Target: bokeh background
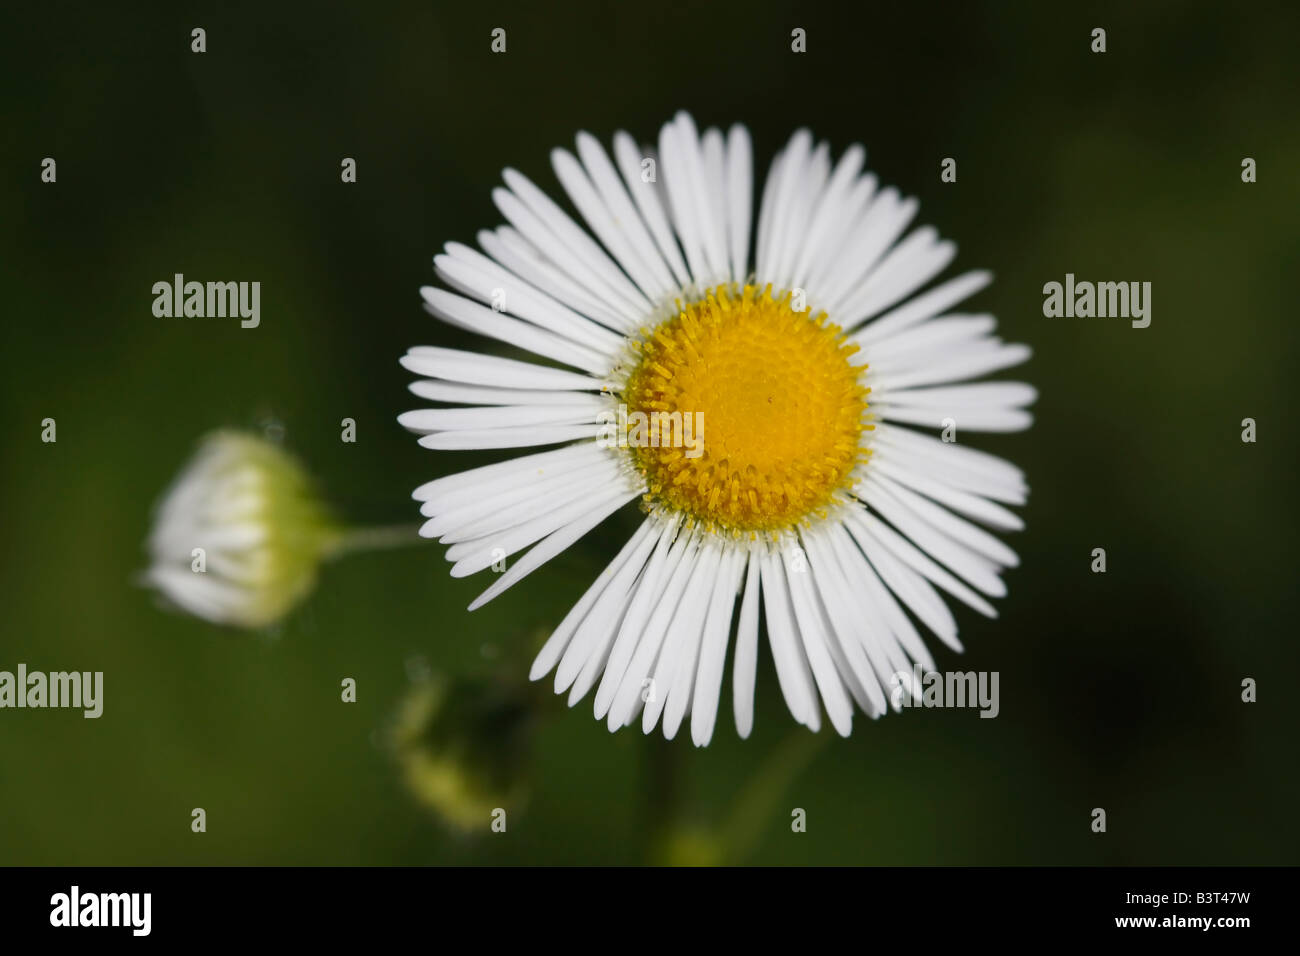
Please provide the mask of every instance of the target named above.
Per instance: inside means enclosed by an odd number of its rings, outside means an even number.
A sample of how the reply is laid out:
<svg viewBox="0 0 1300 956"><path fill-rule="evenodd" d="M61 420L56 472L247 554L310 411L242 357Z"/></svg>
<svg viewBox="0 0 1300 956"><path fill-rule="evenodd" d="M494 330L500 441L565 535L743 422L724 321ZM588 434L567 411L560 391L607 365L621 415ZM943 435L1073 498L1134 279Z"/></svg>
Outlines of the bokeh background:
<svg viewBox="0 0 1300 956"><path fill-rule="evenodd" d="M6 318L0 324L1 668L104 670L106 712L0 710L0 864L235 864L626 863L695 857L764 864L1297 863L1297 768L1294 390L1300 148L1294 5L1270 4L858 4L838 10L797 3L606 4L133 5L132 9L11 4L0 37L3 96L0 262ZM971 439L1026 468L1033 491L998 622L958 609L966 655L936 649L941 668L1000 671L1002 715L920 709L858 725L847 741L793 727L763 647L754 737L739 742L727 714L708 750L606 728L542 687L530 709L531 745L508 761L531 795L502 834L458 835L410 790L386 739L421 669L466 682L524 670L539 633L554 625L634 524L626 512L480 612L464 611L491 574L454 582L436 545L355 557L328 567L316 594L272 634L248 636L165 611L134 583L154 501L205 431L277 422L339 510L363 525L416 521L415 485L487 458L422 451L393 419L417 403L396 360L410 344L478 345L424 314L417 292L442 244L501 222L488 194L508 164L554 190L547 152L581 129L649 138L680 107L704 124L749 123L760 168L800 124L842 148L861 140L882 179L922 198L921 218L960 243L957 268L991 267L998 279L971 304L998 314L1003 336L1035 347L1021 374L1042 392L1032 432ZM151 285L173 276L262 281L262 327L243 331L235 320L154 318ZM1042 285L1069 272L1082 279L1152 281L1153 323L1042 317ZM57 186L38 181L44 156L58 160ZM358 159L358 183L339 183L343 156ZM1107 548L1109 572L1089 573L1092 548ZM939 162L958 159L958 183L940 184ZM490 30L507 29L507 54L489 53ZM1091 808L1107 808L1108 833L1090 832ZM207 809L208 833L191 833L190 808ZM190 53L192 27L207 29L208 53ZM357 444L339 441L341 418L357 419ZM1258 703L1240 702L1242 678L1259 681ZM40 443L44 417L57 418L58 444ZM341 678L358 681L358 702L340 703ZM1094 26L1108 30L1108 52L1089 52ZM792 28L807 30L808 53L790 53ZM1239 441L1245 416L1258 420L1258 443ZM1244 156L1258 160L1258 183L1241 183ZM807 833L791 833L791 808L807 810Z"/></svg>

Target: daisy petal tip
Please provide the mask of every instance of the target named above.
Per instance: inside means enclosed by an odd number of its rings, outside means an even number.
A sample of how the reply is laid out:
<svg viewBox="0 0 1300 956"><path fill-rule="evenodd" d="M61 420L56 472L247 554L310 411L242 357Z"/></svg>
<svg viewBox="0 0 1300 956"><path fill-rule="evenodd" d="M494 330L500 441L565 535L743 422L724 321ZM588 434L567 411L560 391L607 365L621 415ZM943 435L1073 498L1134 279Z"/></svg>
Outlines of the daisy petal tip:
<svg viewBox="0 0 1300 956"><path fill-rule="evenodd" d="M528 678L530 682L536 682L542 679L550 670L550 666L539 657L532 664L529 671Z"/></svg>
<svg viewBox="0 0 1300 956"><path fill-rule="evenodd" d="M396 420L400 426L412 432L427 433L427 429L419 427L414 423L419 421L420 412L417 409L399 414Z"/></svg>
<svg viewBox="0 0 1300 956"><path fill-rule="evenodd" d="M567 672L563 661L556 670L553 682L553 691L558 696L563 695L570 691L571 686L576 678L577 674L571 674ZM568 703L568 706L572 707L575 701L571 699Z"/></svg>
<svg viewBox="0 0 1300 956"><path fill-rule="evenodd" d="M451 565L451 574L452 578L467 578L475 572L481 569L475 564L471 563L472 558L465 558ZM450 553L450 548L447 552Z"/></svg>

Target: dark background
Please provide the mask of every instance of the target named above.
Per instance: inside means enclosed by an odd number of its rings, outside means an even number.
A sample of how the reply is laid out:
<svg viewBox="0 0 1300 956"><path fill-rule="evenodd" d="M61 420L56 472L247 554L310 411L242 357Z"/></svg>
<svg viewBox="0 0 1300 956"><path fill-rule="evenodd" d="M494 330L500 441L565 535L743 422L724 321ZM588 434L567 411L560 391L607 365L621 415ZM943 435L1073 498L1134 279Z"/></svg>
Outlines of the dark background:
<svg viewBox="0 0 1300 956"><path fill-rule="evenodd" d="M855 863L1296 863L1297 855L1294 407L1299 137L1293 4L857 4L840 9L792 3L295 5L150 3L122 9L34 4L7 8L0 36L3 105L0 527L0 669L105 671L105 716L94 722L73 711L0 711L0 864L623 862L669 858L675 841L708 843L743 805L759 806L741 861ZM416 401L396 360L410 344L482 345L428 318L418 300L437 250L501 222L488 194L508 164L559 196L547 153L584 128L606 140L621 127L647 142L679 107L704 124L749 124L760 175L793 129L805 124L839 151L860 140L880 178L922 198L921 217L961 245L956 269L991 267L998 278L971 306L998 314L1004 338L1032 343L1036 356L1018 372L1042 393L1030 433L973 439L1023 466L1033 489L1000 621L957 609L966 655L935 647L940 668L1000 671L1002 715L935 709L860 721L847 741L794 728L763 650L754 737L739 742L727 712L709 749L607 732L583 703L542 695L531 762L516 768L533 795L503 835L454 836L405 787L382 737L408 687L412 659L458 679L526 665L538 632L555 625L635 522L626 512L481 612L463 611L491 575L453 582L437 546L356 557L327 568L319 591L272 636L230 632L162 610L134 583L153 502L205 431L277 420L341 512L367 525L415 521L414 486L481 459L424 451L393 420ZM236 320L154 318L151 285L179 271L195 279L262 281L262 327L243 331ZM1152 281L1152 324L1042 317L1042 286L1070 272L1081 279ZM359 702L339 703L339 680L357 679ZM958 183L940 184L939 161L958 159ZM358 183L339 183L342 157L358 160ZM790 833L791 807L808 811L808 833ZM490 54L490 30L507 29L508 53ZM58 160L58 184L39 182L44 156ZM207 809L208 833L190 832L190 808ZM339 442L341 418L357 419L357 444ZM1259 681L1259 703L1240 702L1242 678ZM1108 53L1089 52L1094 26L1107 28ZM44 417L58 419L58 444L40 443ZM1108 810L1108 833L1090 832L1092 807ZM1089 573L1094 547L1107 549L1109 572ZM207 53L190 53L192 27L207 29ZM807 30L808 53L790 53L792 28ZM1245 416L1258 420L1258 443L1239 441ZM1244 156L1258 160L1258 183L1240 181Z"/></svg>

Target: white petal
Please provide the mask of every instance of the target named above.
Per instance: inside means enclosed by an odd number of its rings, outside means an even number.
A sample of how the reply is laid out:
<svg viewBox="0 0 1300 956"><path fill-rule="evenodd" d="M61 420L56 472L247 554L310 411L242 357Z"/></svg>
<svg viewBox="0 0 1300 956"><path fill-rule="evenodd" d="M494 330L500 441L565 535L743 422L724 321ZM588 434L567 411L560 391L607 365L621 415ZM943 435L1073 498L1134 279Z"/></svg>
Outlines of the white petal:
<svg viewBox="0 0 1300 956"><path fill-rule="evenodd" d="M747 280L752 208L752 148L748 131L743 125L735 124L729 131L727 145L727 232L731 277L734 282L743 283Z"/></svg>
<svg viewBox="0 0 1300 956"><path fill-rule="evenodd" d="M712 541L702 544L686 585L675 607L656 661L649 693L644 696L645 707L642 712L642 732L651 733L669 702L679 679L693 679L695 657L716 575L720 550ZM666 723L664 730L668 740L672 736ZM684 660L688 658L690 662L689 669ZM678 705L682 705L680 691Z"/></svg>
<svg viewBox="0 0 1300 956"><path fill-rule="evenodd" d="M1023 410L997 407L964 407L957 409L946 408L939 410L918 406L901 406L885 401L873 406L877 415L884 420L940 429L947 426L948 421L954 422L959 429L981 432L1011 432L1023 430L1033 423L1032 414Z"/></svg>
<svg viewBox="0 0 1300 956"><path fill-rule="evenodd" d="M651 285L660 290L659 295L666 295L679 287L663 257L656 248L653 238L633 203L608 155L595 137L585 133L579 133L577 139L579 156L614 221L644 267L652 276Z"/></svg>
<svg viewBox="0 0 1300 956"><path fill-rule="evenodd" d="M991 315L962 315L950 314L901 329L897 333L873 342L869 355L873 363L888 359L897 360L904 356L916 356L918 361L928 361L928 356L943 355L961 343L968 343L988 335L996 328L996 319Z"/></svg>
<svg viewBox="0 0 1300 956"><path fill-rule="evenodd" d="M661 711L664 718L663 731L666 739L672 739L676 734L691 698L699 651L711 598L717 585L722 548L711 542L703 548L703 554L673 618L655 670L655 694L648 699L643 714L643 731L648 733L654 728Z"/></svg>
<svg viewBox="0 0 1300 956"><path fill-rule="evenodd" d="M839 302L852 289L871 275L887 252L906 229L918 210L920 204L913 198L903 198L895 187L886 187L873 195L865 213L845 239L843 247L832 261L834 267L819 285L821 297L828 302ZM858 318L850 313L836 316L836 322L846 329L852 328Z"/></svg>
<svg viewBox="0 0 1300 956"><path fill-rule="evenodd" d="M843 737L851 733L853 707L828 648L829 635L825 633L824 616L809 579L813 572L806 568L802 571L792 569L792 556L787 552L783 556L797 628L823 703L834 727Z"/></svg>
<svg viewBox="0 0 1300 956"><path fill-rule="evenodd" d="M648 517L611 562L597 577L593 583L552 633L536 657L530 670L529 679L533 681L538 680L553 668L570 641L576 628L586 617L587 613L607 587L609 583L634 556L645 536L653 533L654 519Z"/></svg>
<svg viewBox="0 0 1300 956"><path fill-rule="evenodd" d="M865 515L864 523L873 530L874 538L884 546L881 557L887 552L901 562L904 571L917 572L924 578L933 582L987 617L993 618L997 617L996 610L990 604L900 534L871 515ZM938 606L942 607L944 620L951 620L951 615L943 603L923 579L917 583L925 586L920 589L926 600L933 596ZM905 595L895 589L904 600L908 600ZM887 577L885 571L881 570L881 578ZM877 552L872 552L873 563ZM887 581L893 590L893 581Z"/></svg>
<svg viewBox="0 0 1300 956"><path fill-rule="evenodd" d="M882 542L882 537L896 545L900 537L872 516L863 512L849 512L845 525L864 555L889 589L928 627L945 643L957 650L962 647L957 641L957 626L951 612L926 579L904 563Z"/></svg>
<svg viewBox="0 0 1300 956"><path fill-rule="evenodd" d="M875 199L878 182L876 175L869 173L858 178L837 207L828 209L826 231L817 241L819 246L818 253L809 255L806 266L806 279L803 284L821 307L825 305L827 291L832 288L846 288L866 269L866 264L851 257L851 244L864 217Z"/></svg>
<svg viewBox="0 0 1300 956"><path fill-rule="evenodd" d="M517 427L439 432L422 436L418 441L422 447L439 450L491 449L521 447L564 443L597 437L604 426L593 424L589 425L558 425Z"/></svg>
<svg viewBox="0 0 1300 956"><path fill-rule="evenodd" d="M852 338L866 349L870 343L881 340L913 325L940 314L955 304L967 298L988 284L992 278L992 273L985 271L970 271L947 281L874 320L854 334ZM870 310L859 310L844 317L840 325L849 330L871 315Z"/></svg>
<svg viewBox="0 0 1300 956"><path fill-rule="evenodd" d="M899 603L854 542L845 526L838 522L827 529L827 537L852 595L868 614L879 612L887 627L887 631L878 632L868 631L864 633L864 648L879 674L881 659L892 662L896 656L891 645L897 644L907 656L927 670L934 668L934 661L920 635Z"/></svg>
<svg viewBox="0 0 1300 956"><path fill-rule="evenodd" d="M796 200L799 182L809 163L813 141L811 133L806 129L799 129L793 135L785 148L779 155L779 167L775 162L770 173L769 188L765 193L760 218L756 267L762 281L772 281L775 286L777 280L765 278L774 275L777 258L781 250L782 230L790 216L790 208Z"/></svg>
<svg viewBox="0 0 1300 956"><path fill-rule="evenodd" d="M607 714L607 724L611 732L628 724L634 717L639 706L647 701L643 698L663 691L652 682L651 669L659 653L670 623L687 584L700 560L699 541L695 535L684 535L674 547L676 561L658 601L652 608Z"/></svg>
<svg viewBox="0 0 1300 956"><path fill-rule="evenodd" d="M555 690L560 693L569 688L590 663L597 664L602 660L628 606L628 596L632 585L657 541L649 526L643 524L636 549L608 586L577 630L556 671ZM571 707L589 689L576 685L569 701Z"/></svg>
<svg viewBox="0 0 1300 956"><path fill-rule="evenodd" d="M682 111L676 115L674 122L680 133L678 142L683 148L682 156L689 180L691 203L699 230L703 254L709 270L706 283L711 286L723 281L727 275L724 222L721 217L723 197L721 191L712 195L705 153L705 141L711 133L719 139L713 148L718 150L718 160L722 159L720 134L715 130L707 131L703 137L698 132L693 120L688 113Z"/></svg>
<svg viewBox="0 0 1300 956"><path fill-rule="evenodd" d="M696 746L705 746L710 742L715 726L729 636L739 580L744 570L746 553L733 545L725 553L705 624L691 710L691 726L692 740Z"/></svg>
<svg viewBox="0 0 1300 956"><path fill-rule="evenodd" d="M708 213L696 203L692 165L688 157L689 152L696 148L696 144L687 140L688 133L673 121L662 126L659 141L659 150L662 166L661 173L674 230L679 239L695 285L699 288L705 288L713 284L716 278L714 266L705 258L702 217Z"/></svg>
<svg viewBox="0 0 1300 956"><path fill-rule="evenodd" d="M765 617L779 683L792 716L815 731L820 728L820 713L815 698L812 676L799 639L789 597L784 568L780 555L768 553L762 557L762 594L765 606Z"/></svg>
<svg viewBox="0 0 1300 956"><path fill-rule="evenodd" d="M765 283L770 280L757 278L758 263L766 264L768 254L766 250L771 241L772 221L775 215L776 195L780 178L779 174L785 157L785 152L781 151L775 154L769 168L763 187L760 201L754 252L756 268L755 282L760 281Z"/></svg>
<svg viewBox="0 0 1300 956"><path fill-rule="evenodd" d="M886 401L892 405L947 409L955 413L966 407L975 406L993 406L1007 408L1020 407L1031 404L1037 399L1037 392L1032 386L1017 382L985 382L985 383L918 389L904 389L873 393L873 401Z"/></svg>
<svg viewBox="0 0 1300 956"><path fill-rule="evenodd" d="M662 528L656 546L635 586L628 610L619 628L594 699L594 715L599 720L607 715L654 608L658 606L670 580L687 549L689 535L677 535L678 521L674 519Z"/></svg>
<svg viewBox="0 0 1300 956"><path fill-rule="evenodd" d="M605 253L596 242L571 219L553 200L522 174L512 169L506 169L502 175L510 189L545 225L550 232L572 255L571 261L581 263L582 271L596 287L605 291L604 298L627 318L635 321L651 309L653 305ZM543 251L550 254L555 246L542 244ZM570 269L575 278L583 277ZM519 223L512 221L520 229Z"/></svg>
<svg viewBox="0 0 1300 956"><path fill-rule="evenodd" d="M424 503L420 513L432 519L426 526L426 535L438 537L459 532L477 525L485 519L492 521L502 512L524 503L538 509L553 494L576 483L584 484L594 476L597 481L607 481L619 472L621 463L607 451L601 456L549 468L542 473L531 469L513 476L486 483L480 488L467 488L455 496L448 494Z"/></svg>
<svg viewBox="0 0 1300 956"><path fill-rule="evenodd" d="M793 288L793 274L798 256L804 245L812 211L830 176L829 143L821 142L810 156L804 173L795 184L794 193L785 211L785 222L778 227L771 278L774 284L782 289Z"/></svg>
<svg viewBox="0 0 1300 956"><path fill-rule="evenodd" d="M876 644L864 638L864 632L871 628L883 629L883 623L861 616L853 596L854 585L847 582L829 541L816 534L805 534L801 536L807 550L812 572L811 576L824 604L832 635L838 642L847 672L846 681L862 709L869 714L881 714L887 709L882 683L887 684L892 670L883 654L878 661L868 653L876 648Z"/></svg>
<svg viewBox="0 0 1300 956"><path fill-rule="evenodd" d="M507 406L514 405L562 405L583 406L596 411L608 407L609 402L601 396L586 392L533 389L503 388L470 385L434 380L421 379L411 383L408 387L413 394L430 401L458 404Z"/></svg>
<svg viewBox="0 0 1300 956"><path fill-rule="evenodd" d="M756 551L750 550L748 557L748 567L737 632L736 648L733 663L733 709L737 732L742 739L748 738L752 731L754 718L754 692L757 668L758 646L758 623L760 588L760 559Z"/></svg>
<svg viewBox="0 0 1300 956"><path fill-rule="evenodd" d="M944 534L958 541L997 564L1008 567L1017 567L1020 561L1014 551L993 535L925 498L886 475L876 474L874 480L886 488L891 495L910 510Z"/></svg>
<svg viewBox="0 0 1300 956"><path fill-rule="evenodd" d="M581 523L592 515L605 516L637 495L639 491L628 491L619 484L601 494L592 496L541 514L531 520L495 535L453 545L448 550L448 559L456 561L451 570L452 577L464 577L487 568L497 561L565 528ZM518 580L513 573L522 561L512 566L501 579Z"/></svg>
<svg viewBox="0 0 1300 956"><path fill-rule="evenodd" d="M616 355L624 346L624 338L573 310L535 287L523 278L502 267L476 250L455 242L446 244L446 254L434 256L435 272L450 286L485 303L495 310L504 311L604 355Z"/></svg>
<svg viewBox="0 0 1300 956"><path fill-rule="evenodd" d="M490 257L510 271L524 278L534 286L575 311L610 329L625 332L633 328L628 320L573 278L514 228L503 225L494 231L482 230L477 235L478 243Z"/></svg>
<svg viewBox="0 0 1300 956"><path fill-rule="evenodd" d="M865 500L927 555L939 561L982 592L995 597L1005 596L1005 584L998 575L999 568L993 561L977 553L923 519L889 491L881 480L864 483Z"/></svg>
<svg viewBox="0 0 1300 956"><path fill-rule="evenodd" d="M621 130L614 137L615 158L629 192L649 229L657 248L669 266L679 286L687 286L690 281L688 270L672 233L659 196L660 184L656 181L646 181L643 177L643 158L631 136Z"/></svg>
<svg viewBox="0 0 1300 956"><path fill-rule="evenodd" d="M1019 493L1019 497L1003 497L988 491L977 492L1000 501L1023 503L1023 493L1026 488L1023 473L1015 466L1001 458L957 442L943 442L932 436L894 425L878 427L874 432L875 440L880 446L890 448L909 462L920 461L926 464L912 469L936 473L943 479L973 490L972 483L1011 495Z"/></svg>
<svg viewBox="0 0 1300 956"><path fill-rule="evenodd" d="M515 501L496 499L496 507L474 519L466 520L461 518L453 523L436 518L421 529L422 536L431 536L436 532L444 544L466 544L480 538L501 534L530 520L539 513L552 511L561 506L597 494L603 489L618 483L621 475L621 464L613 460L607 460L600 465L574 475L561 475L535 485L533 494L519 495ZM452 559L449 548L448 558Z"/></svg>
<svg viewBox="0 0 1300 956"><path fill-rule="evenodd" d="M419 409L403 413L398 416L398 423L411 431L426 433L442 431L477 430L546 425L566 425L595 423L600 409L581 405L522 405L455 408Z"/></svg>
<svg viewBox="0 0 1300 956"><path fill-rule="evenodd" d="M603 498L596 502L589 510L566 525L555 530L510 567L496 582L471 603L468 609L472 611L484 605L550 559L564 550L615 511L642 493L638 490L623 495Z"/></svg>
<svg viewBox="0 0 1300 956"><path fill-rule="evenodd" d="M565 370L556 369L527 362L479 353L428 346L418 346L410 349L399 363L414 373L448 381L498 387L556 390L599 391L603 386L603 381Z"/></svg>
<svg viewBox="0 0 1300 956"><path fill-rule="evenodd" d="M618 294L598 273L599 266L592 258L575 252L551 229L552 223L539 216L536 211L509 189L497 188L491 193L494 203L510 224L555 266L617 317L621 331L635 328L637 310L626 298Z"/></svg>
<svg viewBox="0 0 1300 956"><path fill-rule="evenodd" d="M555 450L527 455L459 472L427 482L413 492L413 499L431 503L440 508L451 508L516 485L553 474L574 470L588 463L611 455L611 450L602 448L593 441Z"/></svg>
<svg viewBox="0 0 1300 956"><path fill-rule="evenodd" d="M880 474L888 476L902 484L921 493L952 510L999 529L1009 531L1023 530L1024 523L1020 517L1006 508L984 497L961 490L948 484L942 480L918 473L901 465L889 453L872 456L870 468Z"/></svg>
<svg viewBox="0 0 1300 956"><path fill-rule="evenodd" d="M806 287L810 267L823 257L839 253L831 244L841 238L848 225L848 216L860 211L860 207L850 205L850 197L859 181L859 175L866 156L865 150L858 144L853 144L842 155L810 214L807 232L799 248L792 273L792 285ZM865 198L866 190L859 197ZM868 188L875 188L869 182Z"/></svg>
<svg viewBox="0 0 1300 956"><path fill-rule="evenodd" d="M599 376L607 373L611 365L610 357L565 339L553 333L492 310L463 297L441 289L426 286L421 288L427 311L450 324L478 334L490 337Z"/></svg>
<svg viewBox="0 0 1300 956"><path fill-rule="evenodd" d="M874 315L904 299L940 273L956 256L956 245L949 241L940 241L938 233L933 227L921 227L894 247L865 280L835 303L833 311L853 315Z"/></svg>
<svg viewBox="0 0 1300 956"><path fill-rule="evenodd" d="M665 268L659 274L644 262L640 251L624 229L619 217L599 193L577 158L565 150L557 149L551 153L552 165L560 182L588 225L613 256L619 265L632 279L650 302L659 300L674 290ZM639 219L624 193L620 200L626 204L625 217L629 211L639 226Z"/></svg>
<svg viewBox="0 0 1300 956"><path fill-rule="evenodd" d="M715 128L706 130L701 142L702 177L705 199L709 205L708 228L706 232L707 244L706 251L713 262L720 282L732 279L729 260L727 228L728 218L725 161L726 149L721 131Z"/></svg>

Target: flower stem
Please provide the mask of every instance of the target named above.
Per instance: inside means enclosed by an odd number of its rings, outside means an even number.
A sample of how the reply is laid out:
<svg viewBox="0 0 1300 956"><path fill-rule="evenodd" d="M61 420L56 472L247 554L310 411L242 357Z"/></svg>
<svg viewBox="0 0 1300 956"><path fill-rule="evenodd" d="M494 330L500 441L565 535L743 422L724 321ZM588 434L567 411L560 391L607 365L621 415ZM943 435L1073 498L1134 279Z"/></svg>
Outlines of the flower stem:
<svg viewBox="0 0 1300 956"><path fill-rule="evenodd" d="M418 534L419 524L398 525L352 528L345 531L331 552L334 557L368 551L382 550L424 543L432 539L421 538Z"/></svg>
<svg viewBox="0 0 1300 956"><path fill-rule="evenodd" d="M829 733L811 734L801 728L794 731L776 747L736 799L720 835L727 864L734 865L741 862L751 852L771 820L778 802L791 784L796 780L829 738Z"/></svg>

